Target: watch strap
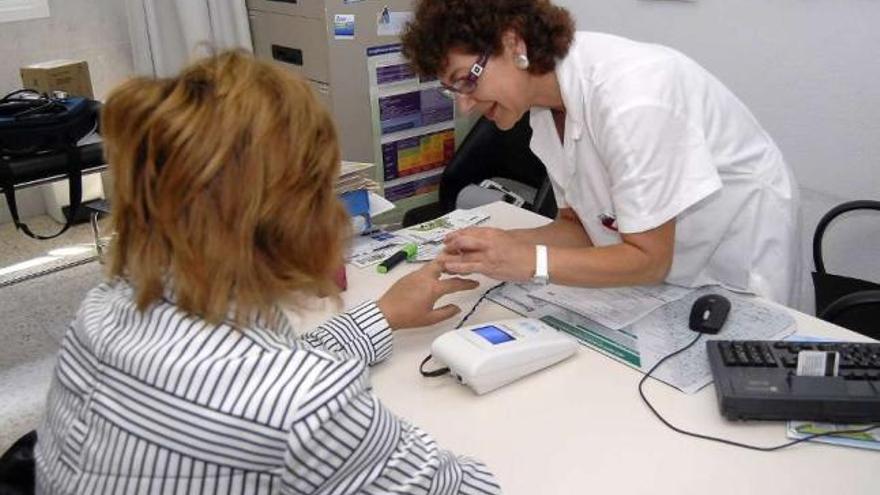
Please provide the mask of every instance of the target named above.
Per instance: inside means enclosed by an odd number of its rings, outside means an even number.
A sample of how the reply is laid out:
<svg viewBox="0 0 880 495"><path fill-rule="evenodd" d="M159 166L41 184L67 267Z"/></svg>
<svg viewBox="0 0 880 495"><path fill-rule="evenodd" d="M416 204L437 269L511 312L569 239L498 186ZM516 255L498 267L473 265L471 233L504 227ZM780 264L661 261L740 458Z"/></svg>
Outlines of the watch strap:
<svg viewBox="0 0 880 495"><path fill-rule="evenodd" d="M546 245L535 245L536 255L535 270L533 280L540 283L547 283L549 280L549 272L548 251Z"/></svg>

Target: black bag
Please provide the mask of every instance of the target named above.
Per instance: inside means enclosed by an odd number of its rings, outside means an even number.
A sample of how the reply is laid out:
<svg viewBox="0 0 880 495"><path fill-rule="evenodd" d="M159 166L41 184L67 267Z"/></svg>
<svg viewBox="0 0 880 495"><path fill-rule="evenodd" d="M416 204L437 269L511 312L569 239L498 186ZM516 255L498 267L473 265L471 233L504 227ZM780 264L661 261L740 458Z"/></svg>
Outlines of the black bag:
<svg viewBox="0 0 880 495"><path fill-rule="evenodd" d="M34 239L51 239L64 233L73 222L82 200L82 162L77 144L80 139L97 128L100 106L98 102L80 97L61 98L47 97L34 91L25 89L13 92L0 99L0 185L3 189L12 218L17 228ZM66 223L60 232L49 236L35 235L19 218L15 196L15 177L10 163L17 158L57 152L65 153L70 195L70 206L66 213Z"/></svg>

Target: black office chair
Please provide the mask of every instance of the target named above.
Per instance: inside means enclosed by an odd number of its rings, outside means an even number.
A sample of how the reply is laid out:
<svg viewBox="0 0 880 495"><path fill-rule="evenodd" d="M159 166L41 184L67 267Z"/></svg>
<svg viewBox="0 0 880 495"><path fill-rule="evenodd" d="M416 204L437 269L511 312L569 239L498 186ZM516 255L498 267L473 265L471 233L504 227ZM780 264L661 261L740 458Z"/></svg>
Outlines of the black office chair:
<svg viewBox="0 0 880 495"><path fill-rule="evenodd" d="M402 223L404 227L430 220L454 210L459 193L468 185L477 184L486 179L499 178L509 179L536 189L534 200L525 207L549 218L556 217L557 206L544 164L531 151L529 147L532 133L527 112L513 128L507 131L499 130L493 122L481 117L460 145L444 171L439 186L439 202L410 209L405 213Z"/></svg>
<svg viewBox="0 0 880 495"><path fill-rule="evenodd" d="M35 491L35 468L34 449L37 439L36 431L31 431L16 441L0 458L0 494L9 495L32 495Z"/></svg>
<svg viewBox="0 0 880 495"><path fill-rule="evenodd" d="M825 230L832 221L842 214L856 210L871 210L880 211L880 201L859 200L845 203L837 206L824 215L818 224L813 238L813 254L816 271L812 275L814 284L816 304L816 314L819 318L839 325L875 339L880 339L880 284L855 278L826 273L822 255L822 242Z"/></svg>

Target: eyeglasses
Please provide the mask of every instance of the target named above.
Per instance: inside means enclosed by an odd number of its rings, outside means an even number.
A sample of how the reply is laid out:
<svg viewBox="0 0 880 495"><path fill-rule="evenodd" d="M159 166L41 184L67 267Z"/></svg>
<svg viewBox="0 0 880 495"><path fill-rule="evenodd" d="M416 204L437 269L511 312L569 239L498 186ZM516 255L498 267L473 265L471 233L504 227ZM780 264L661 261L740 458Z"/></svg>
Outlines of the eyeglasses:
<svg viewBox="0 0 880 495"><path fill-rule="evenodd" d="M441 87L440 92L449 99L454 99L459 95L467 95L472 93L476 90L478 81L484 71L490 55L488 52L480 56L476 62L471 67L469 72L466 76L453 81L451 86L441 82Z"/></svg>

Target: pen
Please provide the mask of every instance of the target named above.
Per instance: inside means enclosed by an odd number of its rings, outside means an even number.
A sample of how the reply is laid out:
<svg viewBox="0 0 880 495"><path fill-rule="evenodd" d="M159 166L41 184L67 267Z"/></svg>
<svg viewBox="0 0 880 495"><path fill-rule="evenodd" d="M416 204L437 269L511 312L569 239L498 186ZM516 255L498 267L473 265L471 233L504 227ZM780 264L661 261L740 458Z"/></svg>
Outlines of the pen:
<svg viewBox="0 0 880 495"><path fill-rule="evenodd" d="M377 271L380 273L386 273L393 268L406 259L412 259L416 256L418 249L417 244L410 243L405 245L398 251L380 263L377 267Z"/></svg>

